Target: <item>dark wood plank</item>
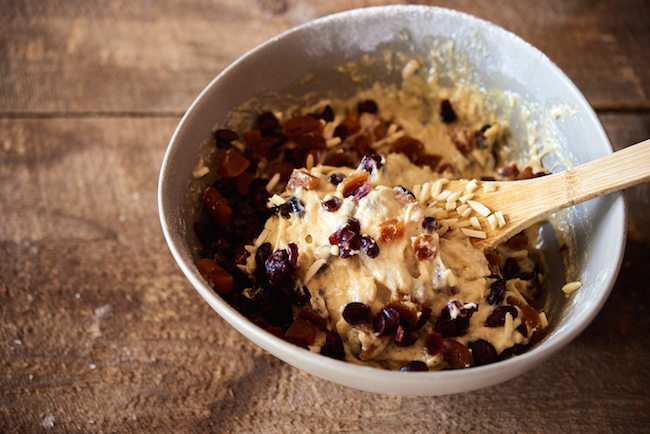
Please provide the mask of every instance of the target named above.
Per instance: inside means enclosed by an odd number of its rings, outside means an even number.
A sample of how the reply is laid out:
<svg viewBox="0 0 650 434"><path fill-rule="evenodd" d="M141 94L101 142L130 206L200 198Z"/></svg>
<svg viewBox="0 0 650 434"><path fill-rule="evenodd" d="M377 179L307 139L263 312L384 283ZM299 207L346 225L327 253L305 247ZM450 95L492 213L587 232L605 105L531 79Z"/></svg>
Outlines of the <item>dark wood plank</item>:
<svg viewBox="0 0 650 434"><path fill-rule="evenodd" d="M562 352L538 368L506 383L471 393L435 398L384 397L338 386L303 373L270 356L239 335L200 299L176 266L164 242L156 210L156 188L158 172L166 145L179 118L0 119L0 265L0 343L0 432L285 432L368 432L369 425L385 432L618 432L644 432L650 422L650 395L646 386L650 375L650 323L646 312L650 293L645 272L650 259L646 244L630 239L623 267L612 296L591 326ZM601 116L616 148L650 135L650 116L612 113Z"/></svg>
<svg viewBox="0 0 650 434"><path fill-rule="evenodd" d="M43 2L36 0L13 0L0 3L0 105L0 116L102 113L140 113L181 114L215 75L250 49L289 28L315 18L352 8L392 3L378 0L351 0L347 2L286 1L282 0L205 2L196 0L183 2L169 0L136 2ZM524 2L509 0L492 2L443 0L425 2L467 12L505 27L542 50L563 69L597 109L650 109L650 33L646 23L650 8L644 0L599 0Z"/></svg>

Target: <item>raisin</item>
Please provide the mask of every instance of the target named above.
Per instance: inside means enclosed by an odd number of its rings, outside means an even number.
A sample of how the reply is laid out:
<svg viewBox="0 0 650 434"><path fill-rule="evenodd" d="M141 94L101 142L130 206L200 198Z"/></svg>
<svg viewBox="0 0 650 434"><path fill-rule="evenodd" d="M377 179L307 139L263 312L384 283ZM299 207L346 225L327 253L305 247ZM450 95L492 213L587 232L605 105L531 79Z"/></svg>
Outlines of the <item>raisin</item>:
<svg viewBox="0 0 650 434"><path fill-rule="evenodd" d="M358 156L366 155L371 149L371 141L369 137L365 134L361 134L356 137L353 142L350 146L350 149L356 152Z"/></svg>
<svg viewBox="0 0 650 434"><path fill-rule="evenodd" d="M321 349L321 354L334 359L343 360L345 357L345 352L343 344L339 334L332 330L327 333L325 345Z"/></svg>
<svg viewBox="0 0 650 434"><path fill-rule="evenodd" d="M538 341L541 328L541 322L539 314L533 307L526 305L521 308L522 310L522 321L528 331L530 335L530 343L534 344Z"/></svg>
<svg viewBox="0 0 650 434"><path fill-rule="evenodd" d="M342 202L339 198L335 197L332 197L332 198L326 201L321 202L321 206L325 211L330 212L334 212L341 208Z"/></svg>
<svg viewBox="0 0 650 434"><path fill-rule="evenodd" d="M527 248L528 244L528 238L524 233L519 233L504 243L504 245L514 250L522 250Z"/></svg>
<svg viewBox="0 0 650 434"><path fill-rule="evenodd" d="M276 117L272 112L264 112L259 115L257 122L257 129L264 133L270 130L276 129L279 125L279 121Z"/></svg>
<svg viewBox="0 0 650 434"><path fill-rule="evenodd" d="M464 154L468 154L476 148L475 135L468 129L460 129L450 133L450 137L452 142L459 151Z"/></svg>
<svg viewBox="0 0 650 434"><path fill-rule="evenodd" d="M256 252L255 259L258 270L263 269L266 261L272 252L272 247L270 243L266 242L266 243L261 244L258 248Z"/></svg>
<svg viewBox="0 0 650 434"><path fill-rule="evenodd" d="M428 234L422 234L415 238L412 242L412 246L414 250L415 256L419 261L430 260L434 259L438 253L438 244L432 236Z"/></svg>
<svg viewBox="0 0 650 434"><path fill-rule="evenodd" d="M357 107L357 112L362 113L366 112L371 114L375 114L378 112L378 108L377 103L373 100L369 99L365 99L358 102Z"/></svg>
<svg viewBox="0 0 650 434"><path fill-rule="evenodd" d="M238 193L236 186L235 180L231 178L220 178L213 183L213 185L225 198L230 199L237 195Z"/></svg>
<svg viewBox="0 0 650 434"><path fill-rule="evenodd" d="M340 137L341 141L345 141L346 138L358 132L361 128L357 114L354 110L350 109L347 115L335 129L334 133L334 137Z"/></svg>
<svg viewBox="0 0 650 434"><path fill-rule="evenodd" d="M519 174L519 170L515 164L513 164L510 166L498 168L497 172L501 177L506 178L514 178Z"/></svg>
<svg viewBox="0 0 650 434"><path fill-rule="evenodd" d="M469 349L472 350L472 354L474 361L474 366L478 366L488 364L497 361L497 353L493 345L483 339L479 339L479 340L472 342L468 345Z"/></svg>
<svg viewBox="0 0 650 434"><path fill-rule="evenodd" d="M354 192L366 182L369 176L369 172L363 170L361 171L355 172L349 175L343 179L337 188L341 191L341 194L345 197L352 195Z"/></svg>
<svg viewBox="0 0 650 434"><path fill-rule="evenodd" d="M474 359L469 349L462 344L452 339L444 339L442 347L442 353L445 360L450 368L454 369L469 368L474 364Z"/></svg>
<svg viewBox="0 0 650 434"><path fill-rule="evenodd" d="M357 302L353 302L347 304L344 308L342 314L347 323L354 327L358 326L372 323L372 313L370 307L363 303Z"/></svg>
<svg viewBox="0 0 650 434"><path fill-rule="evenodd" d="M360 236L361 247L365 254L369 257L374 259L380 254L380 250L374 239L369 235L365 234Z"/></svg>
<svg viewBox="0 0 650 434"><path fill-rule="evenodd" d="M445 100L441 101L441 120L445 123L450 123L455 121L457 117L455 112L449 100L445 99Z"/></svg>
<svg viewBox="0 0 650 434"><path fill-rule="evenodd" d="M349 156L345 153L341 151L334 153L327 157L324 164L328 166L339 167L345 167L343 166L352 167L352 161Z"/></svg>
<svg viewBox="0 0 650 434"><path fill-rule="evenodd" d="M334 113L331 107L332 106L327 105L323 110L319 116L323 120L328 123L333 121L334 119Z"/></svg>
<svg viewBox="0 0 650 434"><path fill-rule="evenodd" d="M422 142L414 138L407 136L402 136L395 141L392 145L390 149L391 153L401 153L405 155L412 161L416 161L421 154L424 147Z"/></svg>
<svg viewBox="0 0 650 434"><path fill-rule="evenodd" d="M423 372L428 371L428 367L425 363L421 361L414 360L412 361L407 362L400 368L400 372Z"/></svg>
<svg viewBox="0 0 650 434"><path fill-rule="evenodd" d="M194 231L198 239L203 243L208 243L213 241L214 235L210 229L208 224L204 222L194 222L193 227Z"/></svg>
<svg viewBox="0 0 650 434"><path fill-rule="evenodd" d="M429 167L433 171L435 171L439 164L442 159L442 156L433 154L420 154L415 161L415 164L422 167Z"/></svg>
<svg viewBox="0 0 650 434"><path fill-rule="evenodd" d="M297 141L299 148L304 151L318 150L322 150L327 148L326 141L322 135L314 132L309 132L299 137Z"/></svg>
<svg viewBox="0 0 650 434"><path fill-rule="evenodd" d="M499 327L504 325L506 316L509 312L513 319L517 317L518 313L515 307L507 305L509 306L502 306L498 307L490 314L486 320L485 325L487 327Z"/></svg>
<svg viewBox="0 0 650 434"><path fill-rule="evenodd" d="M285 182L288 180L292 172L295 167L292 163L284 162L274 163L268 165L267 172L269 177L272 178L276 173L280 173L280 181Z"/></svg>
<svg viewBox="0 0 650 434"><path fill-rule="evenodd" d="M404 224L400 221L396 219L385 221L379 224L380 240L384 242L390 242L398 239L402 237L404 233Z"/></svg>
<svg viewBox="0 0 650 434"><path fill-rule="evenodd" d="M298 315L299 319L304 319L309 321L317 327L321 329L327 327L328 319L321 314L321 312L314 308L311 304L308 303L303 306Z"/></svg>

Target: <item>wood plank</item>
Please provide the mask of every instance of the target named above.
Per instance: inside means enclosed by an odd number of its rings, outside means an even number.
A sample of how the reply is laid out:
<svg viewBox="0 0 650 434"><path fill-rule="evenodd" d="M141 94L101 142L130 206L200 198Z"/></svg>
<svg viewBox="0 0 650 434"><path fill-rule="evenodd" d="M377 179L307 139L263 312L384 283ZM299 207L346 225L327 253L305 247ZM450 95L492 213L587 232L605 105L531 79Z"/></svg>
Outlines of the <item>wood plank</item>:
<svg viewBox="0 0 650 434"><path fill-rule="evenodd" d="M650 295L645 270L650 259L647 246L630 239L621 275L607 304L590 327L562 352L533 371L500 385L474 392L432 399L383 396L352 390L309 376L275 359L246 340L214 313L183 277L164 243L156 208L157 175L168 140L179 118L0 119L0 262L1 362L0 387L0 431L5 432L135 432L367 432L369 424L387 432L568 432L646 431L650 412L648 318L646 311ZM650 134L650 116L633 114L605 114L602 118L616 148Z"/></svg>
<svg viewBox="0 0 650 434"><path fill-rule="evenodd" d="M392 3L381 0L357 0L329 2L268 0L256 2L230 0L212 3L196 0L179 3L171 0L117 3L10 1L0 4L0 106L0 116L102 113L136 113L181 114L213 78L230 63L250 49L285 30L309 20L351 8ZM501 25L539 48L562 68L597 109L650 109L650 36L645 18L650 15L648 4L642 0L618 1L614 0L565 2L558 0L531 3L508 0L487 3L474 0L454 1L447 0L426 3L458 9Z"/></svg>

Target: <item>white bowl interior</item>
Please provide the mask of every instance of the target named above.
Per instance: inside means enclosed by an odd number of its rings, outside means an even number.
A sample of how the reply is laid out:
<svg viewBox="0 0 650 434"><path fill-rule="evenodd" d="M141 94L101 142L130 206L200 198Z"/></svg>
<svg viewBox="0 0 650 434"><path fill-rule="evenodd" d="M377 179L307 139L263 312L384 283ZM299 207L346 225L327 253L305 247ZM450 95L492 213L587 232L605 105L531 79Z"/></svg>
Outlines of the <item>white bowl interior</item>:
<svg viewBox="0 0 650 434"><path fill-rule="evenodd" d="M552 331L528 353L498 363L466 370L406 374L353 365L311 353L287 343L254 325L220 298L208 287L195 266L195 247L198 243L191 230L196 197L188 193L188 186L202 145L214 126L223 122L230 111L256 96L263 97L269 92L301 96L309 92L323 93L334 88L341 93L350 93L359 86L340 74L333 72L332 66L348 60L357 60L364 54L387 46L404 47L406 43L399 37L407 33L410 37L409 47L417 52L424 49L423 42L432 37L443 37L454 41L457 48L466 52L482 83L518 93L522 99L549 111L557 104L566 104L574 114L553 122L557 132L560 159L551 158L549 162L558 164L553 171L564 169L568 161L580 164L611 153L611 145L593 110L571 81L543 54L516 36L492 24L459 12L427 6L391 6L355 10L327 17L286 32L246 54L223 72L199 95L182 120L170 142L162 167L159 183L159 209L163 230L172 254L189 280L206 301L228 322L246 337L285 362L319 377L344 385L368 391L404 395L438 395L468 391L505 381L527 371L550 357L579 334L598 313L613 286L623 254L626 226L626 214L623 195L615 194L575 207L567 217L573 225L576 239L576 278L583 282L583 287L568 299L559 291L564 279L563 273L552 273L549 317ZM306 85L296 85L308 73L314 73L314 78ZM389 82L397 79L385 74L379 79ZM519 135L514 119L513 136ZM548 236L552 248L553 236Z"/></svg>

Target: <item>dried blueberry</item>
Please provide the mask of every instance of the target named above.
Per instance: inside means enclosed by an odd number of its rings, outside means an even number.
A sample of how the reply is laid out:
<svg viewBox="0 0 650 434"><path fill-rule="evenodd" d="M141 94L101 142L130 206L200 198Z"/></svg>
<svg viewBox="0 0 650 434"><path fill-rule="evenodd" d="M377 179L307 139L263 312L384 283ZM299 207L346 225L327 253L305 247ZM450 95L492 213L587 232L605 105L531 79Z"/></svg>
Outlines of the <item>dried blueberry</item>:
<svg viewBox="0 0 650 434"><path fill-rule="evenodd" d="M498 307L490 314L486 320L485 325L488 327L499 327L504 325L505 323L506 314L510 313L513 319L517 317L518 314L516 308L508 305L509 306L502 306Z"/></svg>
<svg viewBox="0 0 650 434"><path fill-rule="evenodd" d="M441 102L441 118L444 123L450 123L456 120L456 114L449 100L447 99L446 99Z"/></svg>
<svg viewBox="0 0 650 434"><path fill-rule="evenodd" d="M294 210L289 202L286 202L286 203L279 205L274 206L270 209L273 214L279 214L284 217L289 217L290 213Z"/></svg>
<svg viewBox="0 0 650 434"><path fill-rule="evenodd" d="M338 173L331 174L327 181L336 186L342 182L345 177L342 173Z"/></svg>
<svg viewBox="0 0 650 434"><path fill-rule="evenodd" d="M425 363L421 361L413 360L414 361L407 362L400 368L400 372L423 372L428 371L428 367Z"/></svg>
<svg viewBox="0 0 650 434"><path fill-rule="evenodd" d="M371 310L369 306L363 303L359 302L353 302L347 304L344 308L342 314L347 323L354 327L361 325L368 324L372 323L372 314Z"/></svg>
<svg viewBox="0 0 650 434"><path fill-rule="evenodd" d="M371 258L375 258L379 255L380 251L378 246L374 239L369 235L365 234L360 236L360 242L362 250Z"/></svg>
<svg viewBox="0 0 650 434"><path fill-rule="evenodd" d="M289 198L289 203L293 211L298 218L303 218L305 214L305 210L304 205L297 197L293 196Z"/></svg>
<svg viewBox="0 0 650 434"><path fill-rule="evenodd" d="M426 217L423 222L422 225L423 230L428 233L432 233L436 231L438 228L438 223L436 218L434 217Z"/></svg>
<svg viewBox="0 0 650 434"><path fill-rule="evenodd" d="M321 204L322 208L326 211L330 212L334 212L341 208L342 202L340 199L336 197L332 197L330 200L324 201Z"/></svg>
<svg viewBox="0 0 650 434"><path fill-rule="evenodd" d="M379 154L373 153L364 156L361 161L360 165L362 169L367 171L371 173L376 169L381 169L383 165L382 162L383 157Z"/></svg>
<svg viewBox="0 0 650 434"><path fill-rule="evenodd" d="M345 352L343 344L339 334L332 330L327 333L325 345L321 349L321 354L334 359L343 360L345 357Z"/></svg>
<svg viewBox="0 0 650 434"><path fill-rule="evenodd" d="M472 350L472 355L474 359L474 365L476 366L488 364L497 361L497 353L493 345L483 339L479 339L479 340L472 342L468 345L469 349Z"/></svg>
<svg viewBox="0 0 650 434"><path fill-rule="evenodd" d="M375 317L373 321L373 332L378 336L387 336L392 334L396 332L399 325L400 319L399 313L396 309L389 307L383 307Z"/></svg>
<svg viewBox="0 0 650 434"><path fill-rule="evenodd" d="M505 296L506 284L505 280L495 275L490 276L490 278L495 278L497 281L493 282L490 288L490 292L487 297L487 300L490 305L498 304L502 302Z"/></svg>

